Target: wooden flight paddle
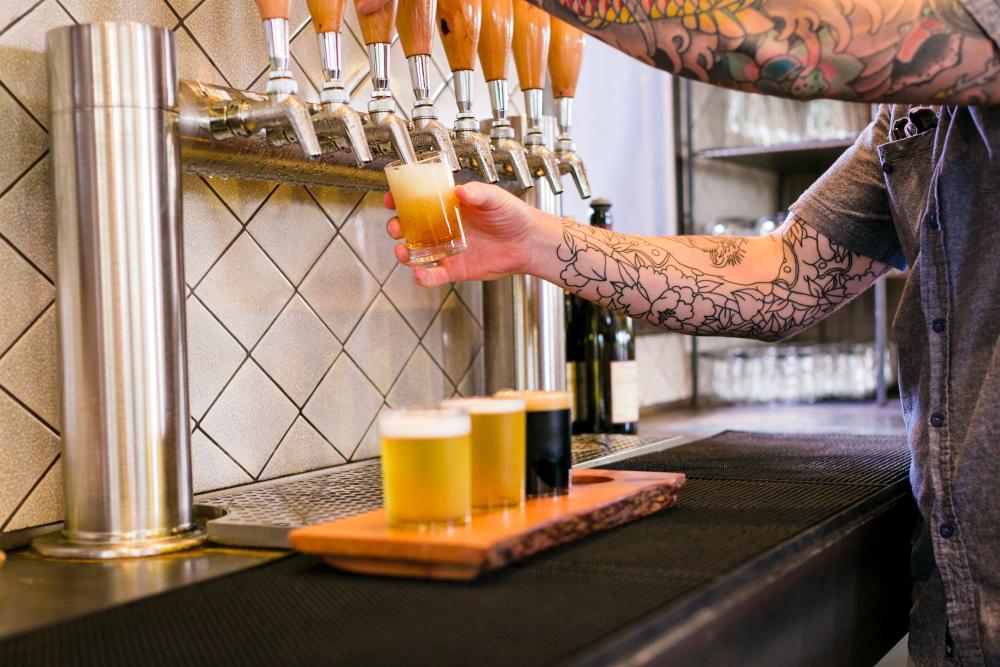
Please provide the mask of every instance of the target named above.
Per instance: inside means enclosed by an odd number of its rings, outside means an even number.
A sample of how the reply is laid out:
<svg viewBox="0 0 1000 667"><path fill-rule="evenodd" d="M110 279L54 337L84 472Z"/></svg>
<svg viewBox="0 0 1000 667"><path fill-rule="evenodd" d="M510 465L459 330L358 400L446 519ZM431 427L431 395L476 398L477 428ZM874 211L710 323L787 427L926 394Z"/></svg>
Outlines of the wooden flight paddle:
<svg viewBox="0 0 1000 667"><path fill-rule="evenodd" d="M389 528L383 509L323 524L295 529L289 535L290 546L300 551L321 556L328 564L343 570L366 574L450 580L471 580L486 572L504 567L543 551L632 521L672 506L685 482L684 474L585 469L572 471L572 492L563 496L529 499L521 509L476 514L468 525L427 532Z"/></svg>

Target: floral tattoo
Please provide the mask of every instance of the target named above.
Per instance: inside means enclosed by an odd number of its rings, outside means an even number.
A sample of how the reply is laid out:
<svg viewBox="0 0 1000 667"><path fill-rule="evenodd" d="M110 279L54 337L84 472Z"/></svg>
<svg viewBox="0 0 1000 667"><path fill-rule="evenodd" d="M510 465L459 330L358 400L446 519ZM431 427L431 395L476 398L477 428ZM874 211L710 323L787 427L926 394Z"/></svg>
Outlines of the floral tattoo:
<svg viewBox="0 0 1000 667"><path fill-rule="evenodd" d="M568 288L583 297L673 331L697 335L719 335L777 341L814 324L866 289L887 267L836 244L801 222L792 218L782 237L783 257L777 276L769 282L741 284L723 275L684 265L666 247L635 237L565 221L562 238L556 254L563 265L560 277ZM703 238L694 241L701 244L716 240Z"/></svg>

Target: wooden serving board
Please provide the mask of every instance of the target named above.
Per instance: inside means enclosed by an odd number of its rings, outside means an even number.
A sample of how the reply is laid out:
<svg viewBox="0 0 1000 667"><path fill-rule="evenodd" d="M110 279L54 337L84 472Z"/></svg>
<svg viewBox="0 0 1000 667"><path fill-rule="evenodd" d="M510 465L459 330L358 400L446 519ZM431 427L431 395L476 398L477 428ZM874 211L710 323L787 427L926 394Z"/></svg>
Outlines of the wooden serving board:
<svg viewBox="0 0 1000 667"><path fill-rule="evenodd" d="M572 471L572 492L563 496L528 500L522 509L475 514L468 525L428 532L389 528L383 509L323 524L295 529L289 533L290 546L300 551L321 556L330 565L348 571L369 574L431 579L470 580L485 572L504 567L540 552L634 520L672 506L685 482L684 474L587 469Z"/></svg>

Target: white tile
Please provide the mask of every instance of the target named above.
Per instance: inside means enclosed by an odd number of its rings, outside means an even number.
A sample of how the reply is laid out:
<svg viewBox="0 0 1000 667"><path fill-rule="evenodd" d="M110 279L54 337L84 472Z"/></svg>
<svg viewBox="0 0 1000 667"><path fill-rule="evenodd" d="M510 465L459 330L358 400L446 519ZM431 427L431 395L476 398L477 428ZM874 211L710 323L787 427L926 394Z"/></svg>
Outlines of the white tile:
<svg viewBox="0 0 1000 667"><path fill-rule="evenodd" d="M148 0L102 0L98 2L91 0L61 0L63 5L79 23L92 23L108 21L130 21L172 28L177 22L176 17L162 1Z"/></svg>
<svg viewBox="0 0 1000 667"><path fill-rule="evenodd" d="M0 361L0 384L28 406L57 431L61 428L61 380L56 327L56 307L51 305L45 313L10 350Z"/></svg>
<svg viewBox="0 0 1000 667"><path fill-rule="evenodd" d="M189 386L189 401L192 418L201 419L212 403L239 367L247 355L237 342L196 298L190 297L187 302L188 360Z"/></svg>
<svg viewBox="0 0 1000 667"><path fill-rule="evenodd" d="M218 177L207 177L207 183L221 198L243 223L249 221L271 193L277 189L279 184L269 181L246 179L233 179Z"/></svg>
<svg viewBox="0 0 1000 667"><path fill-rule="evenodd" d="M241 0L208 0L185 19L185 23L213 61L233 85L239 88L248 88L269 65L263 28L255 4ZM291 6L291 26L293 30L308 19L308 10L305 2L293 2Z"/></svg>
<svg viewBox="0 0 1000 667"><path fill-rule="evenodd" d="M22 500L41 477L60 451L59 438L49 429L18 405L5 394L0 392L0 441L0 487L0 527L4 523Z"/></svg>
<svg viewBox="0 0 1000 667"><path fill-rule="evenodd" d="M474 361L457 387L458 393L466 397L477 396L484 395L485 389L484 350L481 347Z"/></svg>
<svg viewBox="0 0 1000 667"><path fill-rule="evenodd" d="M315 202L302 186L284 184L271 196L246 228L293 283L298 284L325 248L335 233L335 229Z"/></svg>
<svg viewBox="0 0 1000 667"><path fill-rule="evenodd" d="M418 338L410 329L389 300L380 292L346 343L344 348L383 394L389 391L417 343Z"/></svg>
<svg viewBox="0 0 1000 667"><path fill-rule="evenodd" d="M252 361L243 365L229 385L201 423L201 428L246 470L256 477L292 423L297 413L296 407Z"/></svg>
<svg viewBox="0 0 1000 667"><path fill-rule="evenodd" d="M0 78L12 93L43 123L48 124L48 86L45 55L45 35L49 30L66 25L72 25L73 21L57 3L49 1L42 4L0 36Z"/></svg>
<svg viewBox="0 0 1000 667"><path fill-rule="evenodd" d="M167 0L177 13L183 17L194 8L198 4L199 0Z"/></svg>
<svg viewBox="0 0 1000 667"><path fill-rule="evenodd" d="M423 338L423 344L443 368L452 382L459 382L467 371L475 353L479 349L482 339L482 331L468 310L454 292L446 300L444 305Z"/></svg>
<svg viewBox="0 0 1000 667"><path fill-rule="evenodd" d="M378 430L378 415L373 421L356 447L350 458L352 462L376 458L380 456L381 450L381 443ZM388 408L384 407L377 413L380 417L382 412Z"/></svg>
<svg viewBox="0 0 1000 667"><path fill-rule="evenodd" d="M210 271L195 291L198 296L211 311L217 315L231 332L249 349L254 345L287 302L293 292L293 288L273 263L247 234L241 234Z"/></svg>
<svg viewBox="0 0 1000 667"><path fill-rule="evenodd" d="M449 289L447 285L430 288L426 288L419 285L413 279L412 270L405 266L399 264L393 271L383 288L385 293L417 333L421 335L426 331L448 293Z"/></svg>
<svg viewBox="0 0 1000 667"><path fill-rule="evenodd" d="M229 457L200 430L196 430L191 436L192 466L194 493L199 493L251 483L253 478Z"/></svg>
<svg viewBox="0 0 1000 667"><path fill-rule="evenodd" d="M254 350L253 355L276 382L301 406L313 391L341 349L341 345L299 295L295 296Z"/></svg>
<svg viewBox="0 0 1000 667"><path fill-rule="evenodd" d="M281 443L261 475L261 479L269 479L344 464L347 460L338 452L303 418L299 417Z"/></svg>
<svg viewBox="0 0 1000 667"><path fill-rule="evenodd" d="M341 341L345 340L379 291L378 283L354 254L342 238L335 238L302 283L299 292Z"/></svg>
<svg viewBox="0 0 1000 667"><path fill-rule="evenodd" d="M455 290L462 301L467 307L474 318L481 326L483 322L483 283L480 281L462 281L454 284Z"/></svg>
<svg viewBox="0 0 1000 667"><path fill-rule="evenodd" d="M339 188L315 186L306 187L318 202L334 225L339 228L346 221L347 217L365 195L365 193L353 190Z"/></svg>
<svg viewBox="0 0 1000 667"><path fill-rule="evenodd" d="M341 234L362 259L380 283L384 282L394 267L398 264L393 249L396 242L389 237L385 226L392 214L383 205L383 192L370 192L365 197L352 216L341 228Z"/></svg>
<svg viewBox="0 0 1000 667"><path fill-rule="evenodd" d="M35 161L42 155L47 143L47 138L43 129L22 110L6 91L0 88L0 118L4 119L4 131L0 133L0 155L4 156L0 164L0 191L4 191Z"/></svg>
<svg viewBox="0 0 1000 667"><path fill-rule="evenodd" d="M37 4L38 0L5 0L0 5L0 30L6 29L13 22L22 18L33 6Z"/></svg>
<svg viewBox="0 0 1000 667"><path fill-rule="evenodd" d="M184 246L185 278L188 285L196 285L224 250L240 231L241 225L235 217L197 175L185 174L182 179L183 191Z"/></svg>
<svg viewBox="0 0 1000 667"><path fill-rule="evenodd" d="M39 273L26 262L0 238L0 313L4 314L0 320L0 356L23 333L28 326L55 297L55 288Z"/></svg>
<svg viewBox="0 0 1000 667"><path fill-rule="evenodd" d="M38 163L0 199L0 232L51 279L55 277L55 225L52 208L50 157L45 157Z"/></svg>
<svg viewBox="0 0 1000 667"><path fill-rule="evenodd" d="M183 27L175 31L175 43L178 75L180 79L185 79L225 86L227 82L220 72L208 59L198 46L186 28Z"/></svg>
<svg viewBox="0 0 1000 667"><path fill-rule="evenodd" d="M344 454L353 452L375 415L383 404L382 396L348 356L341 354L305 407L303 413L338 451Z"/></svg>
<svg viewBox="0 0 1000 667"><path fill-rule="evenodd" d="M63 515L62 468L62 461L57 461L35 488L4 529L6 531L13 531L31 527L47 525L61 520Z"/></svg>
<svg viewBox="0 0 1000 667"><path fill-rule="evenodd" d="M411 406L432 406L451 396L454 391L452 384L446 379L442 371L423 348L418 346L390 391L387 395L386 402L392 408L401 408Z"/></svg>

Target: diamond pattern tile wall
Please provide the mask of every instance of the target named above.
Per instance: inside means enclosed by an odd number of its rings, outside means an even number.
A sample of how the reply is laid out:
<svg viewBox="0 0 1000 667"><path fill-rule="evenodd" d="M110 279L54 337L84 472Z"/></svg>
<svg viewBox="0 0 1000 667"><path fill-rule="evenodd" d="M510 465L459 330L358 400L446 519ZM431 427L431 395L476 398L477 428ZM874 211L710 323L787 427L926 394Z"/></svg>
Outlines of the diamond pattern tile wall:
<svg viewBox="0 0 1000 667"><path fill-rule="evenodd" d="M388 406L433 402L457 392L481 392L481 308L476 286L417 288L408 269L397 267L384 227L387 216L381 194L185 175L183 183L190 407L195 490L202 492L378 456L377 415ZM261 87L268 59L254 3L241 0L3 0L0 6L0 112L6 127L0 138L0 330L0 471L0 531L8 532L57 521L61 518L60 389L55 331L55 243L51 201L51 158L47 156L47 91L44 67L45 30L72 22L125 19L167 26L175 31L180 76L222 85ZM293 7L293 67L307 99L314 99L323 82L314 32L308 22L306 3L295 2ZM359 40L353 3L348 3L343 43L345 80L355 92L354 107L364 110L369 92L367 56ZM455 108L448 66L438 39L432 74L444 124L453 123ZM394 91L408 114L413 93L398 43L393 48ZM485 89L477 79L476 111L483 117L490 115Z"/></svg>

